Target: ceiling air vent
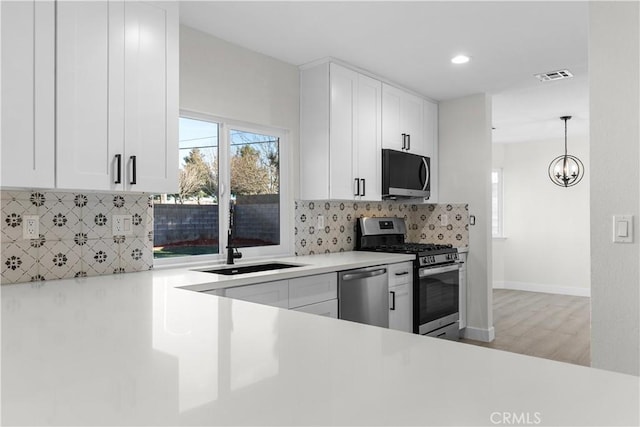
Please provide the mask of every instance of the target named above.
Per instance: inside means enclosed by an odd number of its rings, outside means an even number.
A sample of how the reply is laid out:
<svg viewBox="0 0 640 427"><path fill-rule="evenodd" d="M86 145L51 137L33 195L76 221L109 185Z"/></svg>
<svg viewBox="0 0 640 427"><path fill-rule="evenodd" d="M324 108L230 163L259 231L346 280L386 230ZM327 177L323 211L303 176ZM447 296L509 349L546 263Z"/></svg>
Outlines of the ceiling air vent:
<svg viewBox="0 0 640 427"><path fill-rule="evenodd" d="M545 73L537 74L534 76L543 82L550 81L554 81L573 77L573 75L570 71L565 69L566 70L561 70L553 71Z"/></svg>

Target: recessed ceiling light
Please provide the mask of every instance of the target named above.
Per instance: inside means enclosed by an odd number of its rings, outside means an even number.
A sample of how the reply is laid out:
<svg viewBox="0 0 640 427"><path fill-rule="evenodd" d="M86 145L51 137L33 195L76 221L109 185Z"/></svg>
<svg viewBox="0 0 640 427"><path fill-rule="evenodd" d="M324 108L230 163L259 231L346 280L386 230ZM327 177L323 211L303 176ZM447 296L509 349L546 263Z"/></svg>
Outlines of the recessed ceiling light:
<svg viewBox="0 0 640 427"><path fill-rule="evenodd" d="M454 64L462 64L466 63L470 61L470 57L469 57L465 55L457 55L451 59L451 62Z"/></svg>

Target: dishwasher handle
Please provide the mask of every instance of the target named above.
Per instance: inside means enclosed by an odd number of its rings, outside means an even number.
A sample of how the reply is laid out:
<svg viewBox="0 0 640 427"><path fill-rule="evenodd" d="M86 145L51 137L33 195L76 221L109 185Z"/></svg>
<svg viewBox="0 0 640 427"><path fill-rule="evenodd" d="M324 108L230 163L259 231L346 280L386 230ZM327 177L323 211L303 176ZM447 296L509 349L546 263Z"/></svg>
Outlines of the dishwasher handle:
<svg viewBox="0 0 640 427"><path fill-rule="evenodd" d="M365 278L373 277L381 275L386 274L387 270L386 268L381 268L376 270L361 272L344 274L342 277L342 281L357 280Z"/></svg>

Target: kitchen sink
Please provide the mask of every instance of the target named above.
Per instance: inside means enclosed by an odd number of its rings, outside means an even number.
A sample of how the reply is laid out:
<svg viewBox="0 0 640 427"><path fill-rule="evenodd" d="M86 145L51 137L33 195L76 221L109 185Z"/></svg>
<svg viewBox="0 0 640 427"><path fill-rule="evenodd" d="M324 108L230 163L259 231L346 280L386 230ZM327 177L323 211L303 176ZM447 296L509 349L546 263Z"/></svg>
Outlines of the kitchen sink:
<svg viewBox="0 0 640 427"><path fill-rule="evenodd" d="M267 263L263 264L246 265L226 267L217 269L205 270L200 270L204 272L225 275L234 275L258 272L291 268L295 267L299 267L303 265L294 264L276 263Z"/></svg>

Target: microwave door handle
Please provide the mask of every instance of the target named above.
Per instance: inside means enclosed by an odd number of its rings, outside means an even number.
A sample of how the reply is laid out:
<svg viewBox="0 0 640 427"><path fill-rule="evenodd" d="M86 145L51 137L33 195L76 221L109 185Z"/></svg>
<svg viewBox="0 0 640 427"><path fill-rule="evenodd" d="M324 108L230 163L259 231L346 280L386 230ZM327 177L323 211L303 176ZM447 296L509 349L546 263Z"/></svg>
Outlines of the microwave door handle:
<svg viewBox="0 0 640 427"><path fill-rule="evenodd" d="M423 191L426 187L427 182L425 181L423 181L422 174L422 169L427 166L425 162L423 157L423 162L421 162L418 171L418 176L419 182L423 189Z"/></svg>
<svg viewBox="0 0 640 427"><path fill-rule="evenodd" d="M425 177L424 184L422 190L425 192L429 183L430 177L430 173L428 165L426 158L423 157L422 160L425 171Z"/></svg>

